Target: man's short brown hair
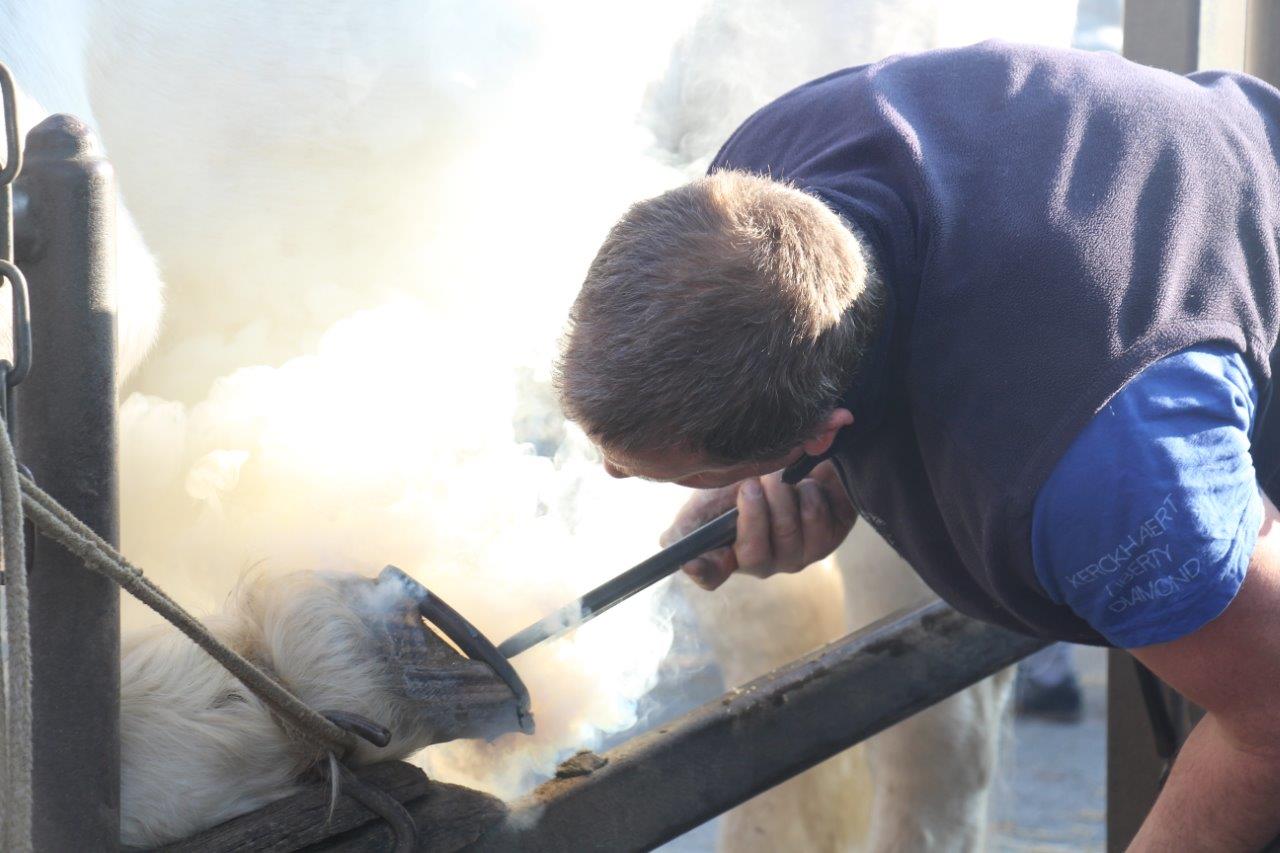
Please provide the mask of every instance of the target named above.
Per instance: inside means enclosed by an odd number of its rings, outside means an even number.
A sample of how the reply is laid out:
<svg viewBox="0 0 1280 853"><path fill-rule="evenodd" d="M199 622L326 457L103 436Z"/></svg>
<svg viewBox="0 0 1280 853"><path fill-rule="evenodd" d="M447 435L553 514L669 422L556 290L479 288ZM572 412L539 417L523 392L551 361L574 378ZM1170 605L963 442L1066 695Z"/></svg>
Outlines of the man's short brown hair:
<svg viewBox="0 0 1280 853"><path fill-rule="evenodd" d="M633 206L613 228L592 263L570 315L556 378L564 413L604 447L627 452L687 448L723 464L772 458L799 446L835 406L854 374L880 317L880 291L854 233L819 200L785 184L745 172L721 171Z"/></svg>

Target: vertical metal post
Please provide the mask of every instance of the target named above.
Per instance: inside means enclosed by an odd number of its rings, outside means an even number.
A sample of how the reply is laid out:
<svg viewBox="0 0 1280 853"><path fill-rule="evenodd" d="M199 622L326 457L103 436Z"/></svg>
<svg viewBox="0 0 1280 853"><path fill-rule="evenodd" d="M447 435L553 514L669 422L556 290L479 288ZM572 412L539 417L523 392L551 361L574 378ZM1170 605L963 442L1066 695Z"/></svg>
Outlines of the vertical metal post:
<svg viewBox="0 0 1280 853"><path fill-rule="evenodd" d="M1200 0L1126 0L1124 6L1123 29L1123 54L1130 60L1180 73L1188 73L1196 70L1198 65L1200 18Z"/></svg>
<svg viewBox="0 0 1280 853"><path fill-rule="evenodd" d="M18 425L19 455L43 488L107 540L118 543L118 520L114 270L114 177L87 125L69 116L52 116L29 133L18 193L27 199L15 235L18 260L29 281L34 335L40 354L23 386ZM37 850L114 850L119 837L119 590L49 540L39 538L30 580L33 671L34 837Z"/></svg>
<svg viewBox="0 0 1280 853"><path fill-rule="evenodd" d="M1245 66L1245 32L1248 0L1201 0L1198 69L1243 71Z"/></svg>
<svg viewBox="0 0 1280 853"><path fill-rule="evenodd" d="M1156 750L1154 737L1132 659L1128 653L1120 650L1111 650L1108 657L1107 752L1107 790L1106 794L1107 850L1116 853L1125 850L1137 832L1159 793L1159 781L1163 768L1163 762Z"/></svg>
<svg viewBox="0 0 1280 853"><path fill-rule="evenodd" d="M1245 33L1244 70L1251 75L1258 77L1275 86L1280 86L1280 0L1248 0ZM1266 847L1265 851L1280 851L1280 839L1276 839Z"/></svg>
<svg viewBox="0 0 1280 853"><path fill-rule="evenodd" d="M1251 75L1258 77L1275 86L1280 86L1280 0L1248 0L1245 33L1244 70ZM1280 838L1265 847L1265 851L1280 851Z"/></svg>
<svg viewBox="0 0 1280 853"><path fill-rule="evenodd" d="M1246 21L1245 71L1274 85L1280 86L1280 3L1275 0L1249 0Z"/></svg>

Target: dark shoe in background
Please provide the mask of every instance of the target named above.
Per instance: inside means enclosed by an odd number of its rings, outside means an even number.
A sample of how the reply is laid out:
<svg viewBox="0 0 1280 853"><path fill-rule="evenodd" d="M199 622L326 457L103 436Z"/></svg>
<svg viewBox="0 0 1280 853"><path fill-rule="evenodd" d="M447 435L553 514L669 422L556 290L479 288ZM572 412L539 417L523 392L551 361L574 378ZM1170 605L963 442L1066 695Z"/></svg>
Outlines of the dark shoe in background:
<svg viewBox="0 0 1280 853"><path fill-rule="evenodd" d="M1077 679L1073 675L1064 680L1050 685L1039 684L1027 678L1017 678L1015 690L1015 713L1021 717L1042 719L1048 721L1069 724L1079 723L1083 717L1083 695Z"/></svg>

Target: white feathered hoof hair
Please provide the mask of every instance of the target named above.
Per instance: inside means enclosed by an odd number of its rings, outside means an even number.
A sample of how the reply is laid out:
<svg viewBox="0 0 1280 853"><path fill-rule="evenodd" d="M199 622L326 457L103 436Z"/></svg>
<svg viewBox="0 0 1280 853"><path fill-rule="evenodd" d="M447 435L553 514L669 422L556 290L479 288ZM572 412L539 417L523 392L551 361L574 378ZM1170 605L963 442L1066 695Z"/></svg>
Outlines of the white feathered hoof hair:
<svg viewBox="0 0 1280 853"><path fill-rule="evenodd" d="M385 747L362 740L347 760L356 765L403 758L428 745L458 738L491 738L520 728L516 695L485 665L462 656L424 624L404 585L388 578L375 580L346 572L298 572L284 575L257 574L243 581L223 608L205 621L219 639L266 669L313 709L368 721L390 731ZM322 757L314 746L290 737L254 695L174 628L163 626L125 637L122 664L122 842L129 846L152 846L176 840L295 792L299 781Z"/></svg>

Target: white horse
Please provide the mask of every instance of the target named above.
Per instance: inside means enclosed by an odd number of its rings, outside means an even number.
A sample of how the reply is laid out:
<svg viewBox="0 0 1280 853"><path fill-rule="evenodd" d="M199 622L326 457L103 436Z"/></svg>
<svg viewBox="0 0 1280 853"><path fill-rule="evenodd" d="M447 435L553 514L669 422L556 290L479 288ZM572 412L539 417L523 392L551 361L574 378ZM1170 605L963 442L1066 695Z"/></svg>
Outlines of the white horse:
<svg viewBox="0 0 1280 853"><path fill-rule="evenodd" d="M31 98L26 124L47 110L75 113L96 127L118 172L122 194L119 318L122 368L135 374L159 330L162 288L153 253L171 289L165 334L170 347L211 350L207 319L233 308L262 320L308 312L335 318L360 305L417 252L420 199L431 197L445 162L466 152L464 128L483 121L466 107L490 80L513 76L502 46L522 32L518 15L496 0L461 9L413 0L317 0L269 5L256 0L0 0L0 54ZM762 102L808 77L888 53L992 35L1066 43L1075 4L988 0L958 6L938 0L835 2L831 0L713 0L673 51L668 66L637 105L662 161L694 172L740 119ZM876 850L980 850L1007 680L994 678L873 739L865 752L843 755L736 810L726 823L726 850L845 849L861 839ZM697 599L726 678L738 683L926 594L907 566L861 525L837 554L841 573L827 567L763 583L737 578L719 593ZM289 760L258 762L257 739L272 738L271 723L259 713L250 722L227 677L178 638L152 636L129 645L124 668L126 811L136 815L209 768L173 768L130 780L128 768L150 764L131 715L186 736L190 711L153 701L162 681L189 666L188 687L238 745L244 764L219 782L249 791L240 799L212 795L200 817L127 824L130 839L171 837L287 790ZM143 368L147 388L184 400L227 367L211 357L204 376L154 363ZM299 341L272 335L270 323L246 320L234 335L238 347L265 361L291 355ZM268 652L281 674L313 659L307 647L291 646ZM336 686L322 675L300 693L321 703ZM303 599L326 595L324 584L293 589ZM355 283L351 288L327 285L319 297L307 288L315 281Z"/></svg>
<svg viewBox="0 0 1280 853"><path fill-rule="evenodd" d="M462 737L488 738L521 728L516 697L485 664L461 657L420 620L412 591L394 575L384 574L375 580L345 573L299 572L277 576L258 575L243 582L220 611L204 620L216 637L275 677L311 708L353 720L366 729L384 728L390 739L381 748L362 738L348 761L357 765L407 757L426 746ZM121 673L121 775L122 843L150 847L174 841L295 792L303 775L326 763L324 752L284 730L266 705L188 638L166 625L125 636Z"/></svg>

